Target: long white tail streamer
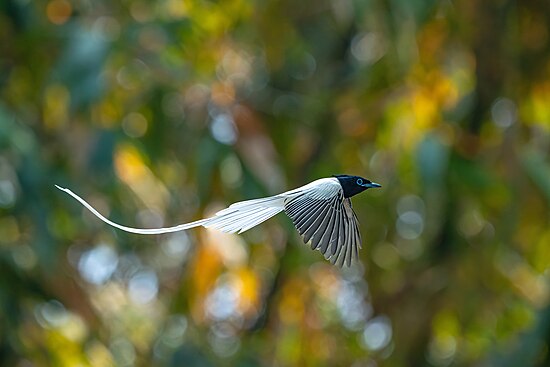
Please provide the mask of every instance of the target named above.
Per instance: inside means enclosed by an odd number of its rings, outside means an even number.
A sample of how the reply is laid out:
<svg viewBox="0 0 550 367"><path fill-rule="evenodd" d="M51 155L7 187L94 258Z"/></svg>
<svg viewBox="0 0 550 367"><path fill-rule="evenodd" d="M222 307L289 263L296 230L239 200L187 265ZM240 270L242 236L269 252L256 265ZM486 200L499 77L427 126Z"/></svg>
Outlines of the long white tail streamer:
<svg viewBox="0 0 550 367"><path fill-rule="evenodd" d="M55 185L56 188L66 193L79 202L99 219L111 226L130 233L149 235L170 233L189 229L201 226L208 228L214 228L225 232L234 233L241 233L265 221L275 215L284 210L284 197L279 195L265 198L245 201L236 203L218 212L212 217L178 225L171 227L148 229L128 227L114 222L105 217L95 209L87 202L69 189Z"/></svg>

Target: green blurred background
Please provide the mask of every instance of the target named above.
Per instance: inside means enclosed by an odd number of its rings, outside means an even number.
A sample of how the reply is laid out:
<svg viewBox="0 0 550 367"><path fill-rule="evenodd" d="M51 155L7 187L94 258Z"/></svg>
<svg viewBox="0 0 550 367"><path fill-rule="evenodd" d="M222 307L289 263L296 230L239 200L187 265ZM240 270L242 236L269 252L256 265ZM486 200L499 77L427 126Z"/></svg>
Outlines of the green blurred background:
<svg viewBox="0 0 550 367"><path fill-rule="evenodd" d="M387 0L221 1L141 0L1 0L0 9L0 366L550 366L550 4L545 0L496 0L432 1ZM138 228L172 225L204 217L233 202L275 194L336 173L360 174L384 186L353 198L364 241L360 264L341 271L302 244L289 219L282 214L241 236L200 229L163 236L135 236L108 227L52 185L70 187L115 221Z"/></svg>

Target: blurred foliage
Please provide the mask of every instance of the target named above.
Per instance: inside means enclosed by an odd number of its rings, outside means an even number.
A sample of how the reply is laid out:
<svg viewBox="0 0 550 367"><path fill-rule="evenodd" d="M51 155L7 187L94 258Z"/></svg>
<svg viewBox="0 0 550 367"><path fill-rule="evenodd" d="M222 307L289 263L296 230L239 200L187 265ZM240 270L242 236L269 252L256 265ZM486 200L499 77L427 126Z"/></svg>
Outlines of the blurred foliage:
<svg viewBox="0 0 550 367"><path fill-rule="evenodd" d="M385 1L370 0L272 1L145 0L2 0L0 12L0 366L450 366L546 366L550 364L550 8L546 0ZM384 185L354 199L364 241L360 264L340 271L302 244L289 220L282 215L240 236L200 229L166 236L135 236L107 227L53 187L57 183L80 193L111 218L123 224L145 227L176 224L203 217L232 202L274 194L335 173L360 174Z"/></svg>

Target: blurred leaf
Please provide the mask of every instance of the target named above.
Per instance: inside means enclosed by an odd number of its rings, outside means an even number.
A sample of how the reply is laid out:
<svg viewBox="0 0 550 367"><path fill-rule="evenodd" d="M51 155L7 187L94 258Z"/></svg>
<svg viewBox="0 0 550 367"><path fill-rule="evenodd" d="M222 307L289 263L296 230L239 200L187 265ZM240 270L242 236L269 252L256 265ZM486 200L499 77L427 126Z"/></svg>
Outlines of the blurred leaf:
<svg viewBox="0 0 550 367"><path fill-rule="evenodd" d="M524 168L528 175L539 189L544 195L550 205L550 165L546 161L542 155L538 152L532 149L528 149L523 152L522 157L522 163Z"/></svg>
<svg viewBox="0 0 550 367"><path fill-rule="evenodd" d="M97 31L81 27L78 23L72 22L65 26L65 31L69 36L64 50L52 74L53 81L63 83L69 88L71 99L71 106L73 111L78 109L90 103L99 97L103 91L104 85L102 74L103 69L103 65L107 56L108 44L103 34Z"/></svg>
<svg viewBox="0 0 550 367"><path fill-rule="evenodd" d="M444 182L447 171L449 156L449 147L441 142L440 139L432 134L427 134L419 145L417 155L418 165L424 186L428 189L438 189Z"/></svg>

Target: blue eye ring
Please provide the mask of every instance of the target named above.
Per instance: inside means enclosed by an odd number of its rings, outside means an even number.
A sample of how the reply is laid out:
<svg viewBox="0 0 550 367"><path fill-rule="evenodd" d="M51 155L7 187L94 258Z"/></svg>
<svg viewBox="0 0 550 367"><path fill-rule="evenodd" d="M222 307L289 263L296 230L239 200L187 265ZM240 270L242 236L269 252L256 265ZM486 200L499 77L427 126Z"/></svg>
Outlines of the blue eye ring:
<svg viewBox="0 0 550 367"><path fill-rule="evenodd" d="M363 181L360 177L359 179L357 179L356 183L358 184L356 185L363 186Z"/></svg>

